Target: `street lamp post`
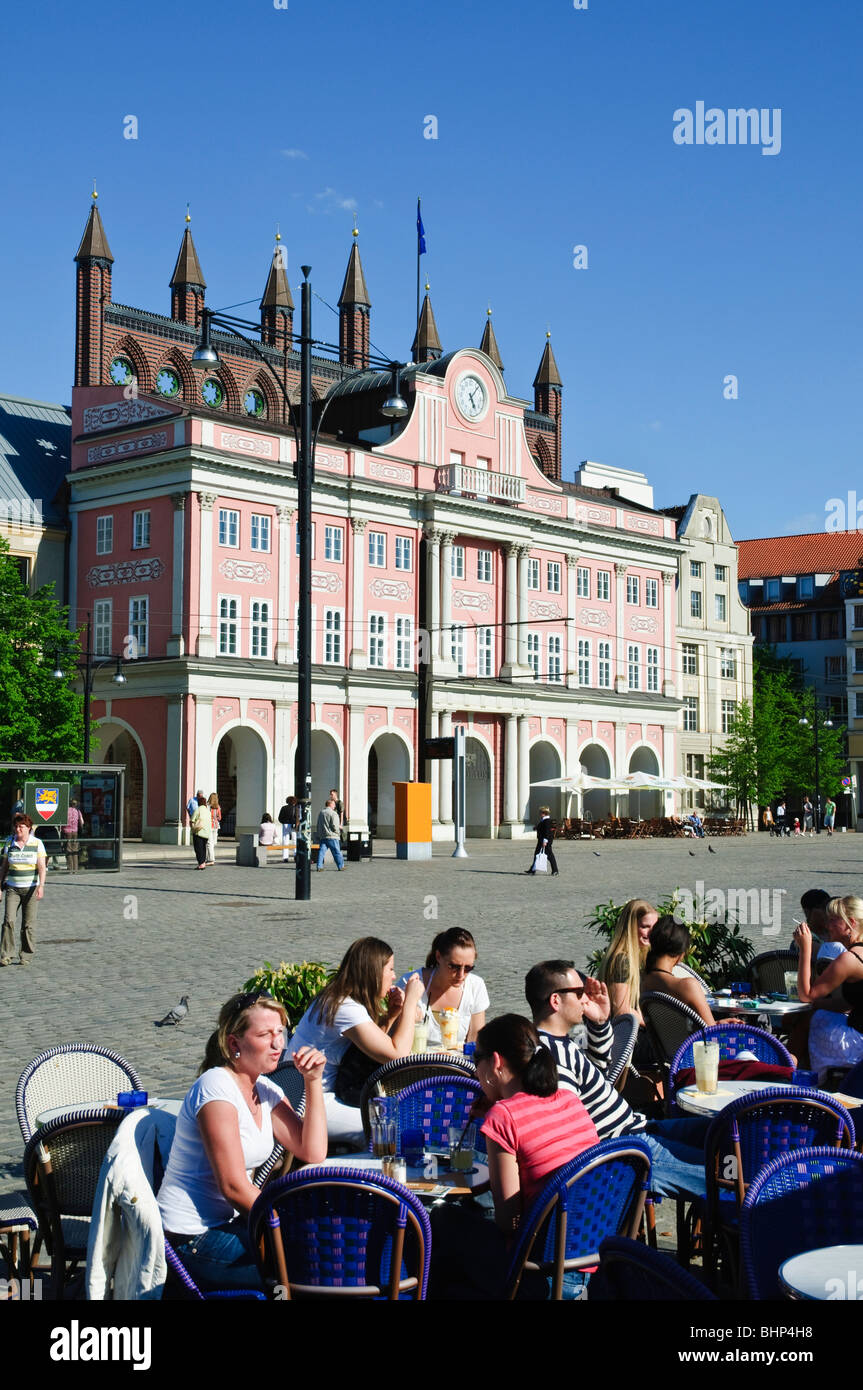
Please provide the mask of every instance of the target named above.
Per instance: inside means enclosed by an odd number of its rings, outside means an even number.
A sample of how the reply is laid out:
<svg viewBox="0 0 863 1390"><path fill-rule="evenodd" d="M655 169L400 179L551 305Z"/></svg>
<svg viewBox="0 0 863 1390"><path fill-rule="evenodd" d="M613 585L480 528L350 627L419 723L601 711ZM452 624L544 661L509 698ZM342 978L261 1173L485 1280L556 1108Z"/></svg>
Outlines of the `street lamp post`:
<svg viewBox="0 0 863 1390"><path fill-rule="evenodd" d="M116 663L115 672L112 678L113 683L119 686L126 684L127 679L122 670L123 658L118 655L107 655L100 659L91 650L91 621L88 616L86 627L87 637L83 663L77 663L77 667L83 673L84 687L83 691L84 751L83 758L84 764L89 765L91 760L91 748L90 713L93 687L97 671L112 662ZM61 681L64 677L64 673L60 665L59 660L55 660L54 678Z"/></svg>
<svg viewBox="0 0 863 1390"><path fill-rule="evenodd" d="M816 699L813 703L813 716L814 750L815 804L814 811L815 829L817 834L821 834L821 813L819 747L819 708ZM833 728L833 722L828 713L827 718L820 720L820 728ZM808 727L810 722L804 714L798 721L800 726Z"/></svg>

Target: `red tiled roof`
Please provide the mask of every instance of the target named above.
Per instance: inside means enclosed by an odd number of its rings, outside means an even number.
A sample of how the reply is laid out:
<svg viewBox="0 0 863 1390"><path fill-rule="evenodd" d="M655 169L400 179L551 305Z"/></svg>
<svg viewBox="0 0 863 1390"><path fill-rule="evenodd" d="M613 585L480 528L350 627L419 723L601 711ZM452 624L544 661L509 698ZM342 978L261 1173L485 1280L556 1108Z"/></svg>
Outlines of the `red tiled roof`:
<svg viewBox="0 0 863 1390"><path fill-rule="evenodd" d="M835 574L842 570L854 569L863 564L863 535L855 531L823 532L737 541L739 579L792 576L820 573Z"/></svg>

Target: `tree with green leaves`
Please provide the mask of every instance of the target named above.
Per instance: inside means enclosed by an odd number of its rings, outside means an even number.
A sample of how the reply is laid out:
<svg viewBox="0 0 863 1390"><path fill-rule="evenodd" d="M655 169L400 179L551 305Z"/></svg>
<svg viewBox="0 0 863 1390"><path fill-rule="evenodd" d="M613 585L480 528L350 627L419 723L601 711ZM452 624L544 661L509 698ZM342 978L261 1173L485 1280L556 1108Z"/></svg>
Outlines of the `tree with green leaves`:
<svg viewBox="0 0 863 1390"><path fill-rule="evenodd" d="M0 712L0 761L26 763L79 761L83 752L82 696L73 689L79 655L79 636L68 628L68 611L56 602L51 584L31 594L23 581L6 541L0 538L0 686L3 696ZM53 673L58 666L64 673L60 680Z"/></svg>

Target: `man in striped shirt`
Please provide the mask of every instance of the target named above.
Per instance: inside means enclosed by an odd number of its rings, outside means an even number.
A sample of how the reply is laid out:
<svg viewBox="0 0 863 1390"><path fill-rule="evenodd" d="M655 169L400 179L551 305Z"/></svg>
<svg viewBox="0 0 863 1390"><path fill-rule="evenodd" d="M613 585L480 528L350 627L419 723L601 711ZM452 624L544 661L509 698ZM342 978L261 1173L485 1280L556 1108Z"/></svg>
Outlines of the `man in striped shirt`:
<svg viewBox="0 0 863 1390"><path fill-rule="evenodd" d="M674 1198L705 1194L704 1140L710 1121L699 1117L650 1121L642 1114L633 1110L605 1078L613 1040L607 987L598 980L582 976L571 961L554 960L537 963L526 975L525 992L540 1039L550 1050L557 1063L559 1084L574 1091L592 1118L600 1140L632 1135L644 1140L651 1152L652 1175L651 1188L658 1194ZM585 1053L570 1036L571 1028L582 1023L586 1026L588 1043Z"/></svg>

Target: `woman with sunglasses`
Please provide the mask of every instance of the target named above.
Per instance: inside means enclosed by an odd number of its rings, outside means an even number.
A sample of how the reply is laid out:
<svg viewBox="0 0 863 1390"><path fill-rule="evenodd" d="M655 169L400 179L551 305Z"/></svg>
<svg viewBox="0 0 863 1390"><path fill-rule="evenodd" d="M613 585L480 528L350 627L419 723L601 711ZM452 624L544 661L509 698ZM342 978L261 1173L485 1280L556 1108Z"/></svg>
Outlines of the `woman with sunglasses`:
<svg viewBox="0 0 863 1390"><path fill-rule="evenodd" d="M456 927L440 933L435 937L420 976L424 987L417 1012L418 1017L426 1016L428 1023L428 1041L433 1046L441 1046L440 1026L435 1015L450 1008L458 1011L458 1044L474 1041L485 1022L485 1015L490 1003L484 980L475 973L477 950L475 940L468 930ZM404 990L412 972L408 972L397 983Z"/></svg>
<svg viewBox="0 0 863 1390"><path fill-rule="evenodd" d="M281 1089L267 1078L280 1061L287 1015L282 1005L262 991L233 995L221 1009L217 1028L208 1040L198 1078L186 1096L178 1118L168 1165L157 1197L167 1237L195 1280L203 1286L217 1288L259 1287L254 1254L247 1237L247 1216L260 1191L251 1180L252 1171L266 1161L277 1141L303 1162L319 1163L327 1156L327 1135L322 1080L326 1057L311 1046L294 1050L293 1061L305 1084L305 1106L302 1118L293 1109Z"/></svg>

